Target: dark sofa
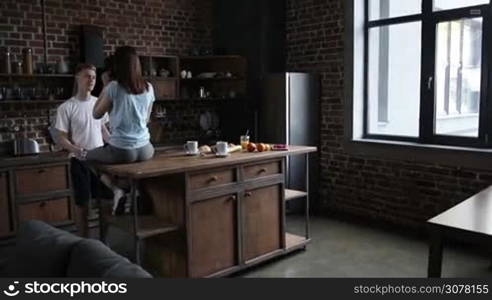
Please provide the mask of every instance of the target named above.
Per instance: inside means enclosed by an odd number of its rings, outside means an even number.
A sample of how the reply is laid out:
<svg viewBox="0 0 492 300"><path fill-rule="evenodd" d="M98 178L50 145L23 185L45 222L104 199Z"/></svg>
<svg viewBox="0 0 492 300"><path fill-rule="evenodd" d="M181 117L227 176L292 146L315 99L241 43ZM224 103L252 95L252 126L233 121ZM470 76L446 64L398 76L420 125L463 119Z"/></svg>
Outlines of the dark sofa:
<svg viewBox="0 0 492 300"><path fill-rule="evenodd" d="M22 224L18 231L15 248L11 256L0 265L0 277L73 277L96 278L152 278L150 274L140 267L132 263L127 259L115 253L100 241L81 238L68 232L55 228L43 222L37 221L29 221Z"/></svg>

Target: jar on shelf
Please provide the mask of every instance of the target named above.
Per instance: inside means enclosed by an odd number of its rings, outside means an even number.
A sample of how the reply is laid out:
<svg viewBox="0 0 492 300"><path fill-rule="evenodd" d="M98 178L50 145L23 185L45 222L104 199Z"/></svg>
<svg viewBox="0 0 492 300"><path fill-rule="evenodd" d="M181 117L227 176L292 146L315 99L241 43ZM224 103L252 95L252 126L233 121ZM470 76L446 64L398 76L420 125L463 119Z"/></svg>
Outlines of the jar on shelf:
<svg viewBox="0 0 492 300"><path fill-rule="evenodd" d="M28 75L32 75L33 73L33 64L32 49L30 48L25 48L23 52L24 54L24 59L23 57L24 63L24 73Z"/></svg>
<svg viewBox="0 0 492 300"><path fill-rule="evenodd" d="M16 59L13 63L13 70L15 74L22 75L23 73L22 61L18 55Z"/></svg>
<svg viewBox="0 0 492 300"><path fill-rule="evenodd" d="M12 55L9 49L10 48L5 48L5 49L2 55L1 71L0 72L8 74L11 74L12 72Z"/></svg>

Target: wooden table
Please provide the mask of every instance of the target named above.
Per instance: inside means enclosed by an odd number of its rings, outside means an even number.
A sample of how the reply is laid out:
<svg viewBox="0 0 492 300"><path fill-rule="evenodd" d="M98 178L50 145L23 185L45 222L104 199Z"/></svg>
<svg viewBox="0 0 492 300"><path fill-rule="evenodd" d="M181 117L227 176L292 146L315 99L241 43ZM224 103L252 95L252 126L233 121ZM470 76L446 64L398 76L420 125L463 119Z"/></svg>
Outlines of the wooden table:
<svg viewBox="0 0 492 300"><path fill-rule="evenodd" d="M466 240L484 243L488 246L492 246L492 186L477 194L435 217L427 221L428 223L430 235L430 244L428 266L428 277L441 277L443 246L446 237L450 236L454 238L466 239Z"/></svg>
<svg viewBox="0 0 492 300"><path fill-rule="evenodd" d="M108 217L101 213L101 239L105 239L107 227L112 224L131 232L135 240L135 260L155 275L165 277L216 277L230 274L292 251L304 248L309 241L309 226L306 226L306 236L298 236L286 232L285 217L285 202L297 198L306 198L306 224L309 224L309 175L306 167L306 191L296 191L285 189L285 158L291 155L305 155L307 167L309 154L316 151L316 147L290 146L288 151L276 151L257 153L239 152L224 158L218 158L213 155L190 157L181 152L170 152L158 153L153 160L134 164L97 166L100 171L131 180L133 207L143 206L151 208L146 212L138 213L136 208L131 216ZM137 189L141 195L137 204Z"/></svg>

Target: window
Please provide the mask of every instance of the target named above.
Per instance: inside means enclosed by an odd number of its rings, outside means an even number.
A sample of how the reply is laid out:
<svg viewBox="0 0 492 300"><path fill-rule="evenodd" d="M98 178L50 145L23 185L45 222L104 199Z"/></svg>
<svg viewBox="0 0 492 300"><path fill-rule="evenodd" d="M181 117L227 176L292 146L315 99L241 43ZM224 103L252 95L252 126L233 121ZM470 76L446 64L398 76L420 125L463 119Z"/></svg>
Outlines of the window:
<svg viewBox="0 0 492 300"><path fill-rule="evenodd" d="M409 141L431 144L440 144L466 146L489 146L488 136L492 130L490 114L485 104L487 100L488 56L492 55L488 47L490 0L365 0L365 17L364 58L365 62L364 79L364 138Z"/></svg>

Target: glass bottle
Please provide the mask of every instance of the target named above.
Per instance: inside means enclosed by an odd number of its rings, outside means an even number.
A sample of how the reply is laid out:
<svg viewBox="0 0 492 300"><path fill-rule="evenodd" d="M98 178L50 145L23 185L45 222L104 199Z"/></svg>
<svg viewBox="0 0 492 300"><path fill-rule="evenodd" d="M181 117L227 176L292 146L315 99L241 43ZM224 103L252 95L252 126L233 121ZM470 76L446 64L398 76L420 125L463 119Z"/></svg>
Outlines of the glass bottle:
<svg viewBox="0 0 492 300"><path fill-rule="evenodd" d="M30 48L25 48L24 51L24 73L30 75L34 74L33 73L33 66L32 49Z"/></svg>

